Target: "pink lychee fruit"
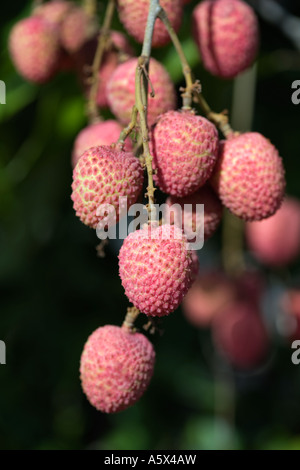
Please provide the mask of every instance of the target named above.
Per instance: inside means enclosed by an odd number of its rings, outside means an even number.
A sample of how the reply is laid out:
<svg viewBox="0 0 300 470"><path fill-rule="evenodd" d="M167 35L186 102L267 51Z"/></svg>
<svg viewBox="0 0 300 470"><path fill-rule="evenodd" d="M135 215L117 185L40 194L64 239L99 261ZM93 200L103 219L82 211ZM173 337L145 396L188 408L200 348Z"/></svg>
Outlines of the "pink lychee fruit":
<svg viewBox="0 0 300 470"><path fill-rule="evenodd" d="M107 84L107 96L110 108L120 122L125 125L129 123L131 119L132 108L135 103L135 72L138 58L132 58L117 67ZM148 102L148 124L152 125L159 115L176 107L176 95L174 86L167 71L162 64L153 58L150 59L149 75L156 95L152 98L149 93Z"/></svg>
<svg viewBox="0 0 300 470"><path fill-rule="evenodd" d="M26 80L38 83L44 83L51 79L57 70L60 57L60 48L58 31L56 27L37 16L33 16L22 20L15 24L10 34L9 41L9 48L12 60L17 70Z"/></svg>
<svg viewBox="0 0 300 470"><path fill-rule="evenodd" d="M233 78L246 69L252 64L257 54L259 43L259 31L258 22L253 9L247 4L240 0L206 0L197 5L193 13L193 35L200 51L203 62L205 68L214 75L224 78Z"/></svg>
<svg viewBox="0 0 300 470"><path fill-rule="evenodd" d="M74 6L72 2L60 0L53 0L53 1L39 5L38 7L34 9L34 14L42 17L46 21L50 22L56 26L60 26L62 22L67 14Z"/></svg>
<svg viewBox="0 0 300 470"><path fill-rule="evenodd" d="M257 306L245 301L237 301L226 306L214 317L212 333L215 346L221 351L234 366L241 369L250 369L259 365L265 358L268 350L269 342L269 337Z"/></svg>
<svg viewBox="0 0 300 470"><path fill-rule="evenodd" d="M166 201L167 207L166 216L170 222L182 228L187 238L190 243L194 241L195 237L200 240L206 240L214 234L221 220L223 211L223 206L215 193L210 186L206 184L193 194L180 198L173 196L168 197ZM204 205L204 218L202 218L202 214L199 209L200 204Z"/></svg>
<svg viewBox="0 0 300 470"><path fill-rule="evenodd" d="M257 222L248 222L246 225L246 238L250 250L258 260L267 265L274 267L279 267L284 266L295 260L300 255L300 201L294 198L286 197L281 206L275 214L267 219Z"/></svg>
<svg viewBox="0 0 300 470"><path fill-rule="evenodd" d="M153 165L156 170L155 181L161 190L173 196L182 197L187 196L197 191L210 177L217 160L218 150L218 134L214 125L205 118L188 111L170 111L160 116L152 132L151 145L151 149L153 153Z"/></svg>
<svg viewBox="0 0 300 470"><path fill-rule="evenodd" d="M85 42L94 37L97 31L97 26L94 20L91 16L87 14L83 8L79 6L74 6L68 13L64 19L61 26L61 42L63 47L71 54L78 52Z"/></svg>
<svg viewBox="0 0 300 470"><path fill-rule="evenodd" d="M117 52L109 52L111 53L106 53L102 64L99 71L99 77L97 95L96 99L97 105L101 108L107 108L109 105L106 88L107 88L107 84L109 80L118 66L119 64L119 58Z"/></svg>
<svg viewBox="0 0 300 470"><path fill-rule="evenodd" d="M212 271L203 272L199 274L196 280L184 298L182 304L184 314L186 318L193 326L200 327L205 327L210 325L214 316L228 304L232 302L236 297L236 292L234 284L225 274L219 271L212 270Z"/></svg>
<svg viewBox="0 0 300 470"><path fill-rule="evenodd" d="M260 134L255 132L249 132L232 138L228 140L220 142L219 157L213 173L211 181L223 204L235 215L247 221L255 221L267 218L274 214L279 208L283 199L285 188L284 170L282 160L279 155L277 149L272 145L270 141Z"/></svg>
<svg viewBox="0 0 300 470"><path fill-rule="evenodd" d="M296 317L300 320L300 289L299 287L297 288L290 288L286 290L282 297L281 302L283 309L287 314L292 315Z"/></svg>
<svg viewBox="0 0 300 470"><path fill-rule="evenodd" d="M179 228L171 225L162 225L158 227L146 227L129 234L122 245L119 255L119 272L126 296L141 312L151 316L166 316L178 307L193 281L194 272L192 257L185 237Z"/></svg>
<svg viewBox="0 0 300 470"><path fill-rule="evenodd" d="M89 125L82 130L80 132L75 139L72 156L72 163L73 167L75 167L79 159L86 150L92 147L95 147L103 145L110 145L117 142L118 139L122 130L121 125L117 121L113 120L108 120ZM126 139L124 147L125 151L132 151L132 143L130 139Z"/></svg>
<svg viewBox="0 0 300 470"><path fill-rule="evenodd" d="M109 220L110 223L117 222L127 208L136 202L143 185L143 171L139 160L130 152L125 152L109 146L98 146L86 150L79 160L73 171L72 195L73 205L76 214L84 224L93 228L103 228L107 227L106 221ZM115 220L106 218L115 216Z"/></svg>
<svg viewBox="0 0 300 470"><path fill-rule="evenodd" d="M155 359L155 352L152 344L143 334L132 332L127 328L109 325L96 329L88 339L84 347L80 363L80 376L83 390L91 404L98 410L107 413L114 413L124 410L133 405L138 401L147 389L153 374Z"/></svg>
<svg viewBox="0 0 300 470"><path fill-rule="evenodd" d="M150 3L150 0L140 0L137 2L133 0L118 0L118 8L120 19L123 24L130 35L134 37L139 43L143 43L145 32ZM161 0L160 4L165 10L172 25L176 32L179 30L182 18L182 5L181 0ZM170 37L165 27L159 18L157 19L155 24L152 45L154 47L160 47L165 45L170 42Z"/></svg>

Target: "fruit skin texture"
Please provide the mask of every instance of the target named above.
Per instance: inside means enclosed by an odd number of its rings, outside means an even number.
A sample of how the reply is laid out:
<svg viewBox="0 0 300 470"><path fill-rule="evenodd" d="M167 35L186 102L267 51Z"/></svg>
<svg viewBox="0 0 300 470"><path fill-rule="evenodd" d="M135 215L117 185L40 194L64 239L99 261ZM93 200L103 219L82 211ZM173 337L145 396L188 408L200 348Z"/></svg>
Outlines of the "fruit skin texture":
<svg viewBox="0 0 300 470"><path fill-rule="evenodd" d="M198 190L208 179L211 175L217 160L218 150L218 134L215 126L204 117L198 116L190 112L169 111L160 117L152 132L151 141L151 150L153 153L153 165L157 172L154 176L154 180L161 190L173 196L183 197L191 194Z"/></svg>
<svg viewBox="0 0 300 470"><path fill-rule="evenodd" d="M167 198L166 203L168 206L167 214L170 218L170 222L182 227L189 242L191 242L195 237L195 233L201 234L202 232L201 216L199 218L196 209L196 204L204 204L204 226L203 230L204 234L204 240L206 240L214 234L221 220L223 211L223 206L213 190L209 185L205 185L192 195L191 195L180 198L173 196ZM183 208L187 204L193 205L191 211ZM171 211L171 207L175 204L180 205L180 208L175 206Z"/></svg>
<svg viewBox="0 0 300 470"><path fill-rule="evenodd" d="M93 147L84 152L73 171L72 195L73 205L76 214L84 224L93 228L99 227L98 224L104 220L104 214L98 214L99 205L111 204L115 209L116 213L116 223L123 214L124 208L119 206L119 196L126 196L128 209L134 203L135 203L143 185L143 171L139 161L131 152L126 152L106 146Z"/></svg>
<svg viewBox="0 0 300 470"><path fill-rule="evenodd" d="M255 221L267 218L274 214L279 208L283 199L285 188L284 170L282 160L279 156L277 149L265 137L258 133L254 132L249 132L230 139L225 141L220 141L219 157L212 176L211 181L213 187L218 194L223 204L235 215L247 221Z"/></svg>
<svg viewBox="0 0 300 470"><path fill-rule="evenodd" d="M74 144L72 156L72 166L75 167L79 159L86 150L93 147L104 145L110 145L117 142L118 139L122 130L121 125L117 121L113 120L106 120L108 121L99 122L88 126L81 130L81 131L77 136ZM127 138L125 142L125 151L132 151L132 142Z"/></svg>
<svg viewBox="0 0 300 470"><path fill-rule="evenodd" d="M33 16L17 22L10 33L9 44L9 48L13 63L18 71L26 80L41 84L50 80L57 70L60 57L60 48L58 32L56 27L37 16Z"/></svg>
<svg viewBox="0 0 300 470"><path fill-rule="evenodd" d="M63 47L71 54L77 53L87 40L93 37L96 33L97 29L96 25L91 17L85 13L84 9L78 6L74 6L69 13L65 17L61 26L61 42Z"/></svg>
<svg viewBox="0 0 300 470"><path fill-rule="evenodd" d="M108 102L111 110L122 124L127 125L131 119L132 108L135 103L135 71L138 59L132 58L117 67L109 81L106 89ZM155 93L155 97L148 96L148 124L151 125L155 122L159 115L176 107L176 95L174 86L167 71L162 64L153 58L150 59L149 73L150 77Z"/></svg>
<svg viewBox="0 0 300 470"><path fill-rule="evenodd" d="M288 264L297 258L300 253L300 201L290 197L286 197L283 202L279 210L271 217L263 221L247 223L245 232L248 245L250 249L258 260L267 265L280 267Z"/></svg>
<svg viewBox="0 0 300 470"><path fill-rule="evenodd" d="M129 234L122 245L119 255L119 272L126 295L130 301L142 312L151 316L166 316L178 307L193 281L195 266L185 238L178 227L167 225L163 225L159 227L147 227Z"/></svg>
<svg viewBox="0 0 300 470"><path fill-rule="evenodd" d="M85 344L80 363L80 376L83 390L91 404L97 409L106 413L114 413L124 410L137 402L146 390L152 378L155 360L155 352L151 343L143 334L130 332L128 329L110 325L106 325L94 331Z"/></svg>
<svg viewBox="0 0 300 470"><path fill-rule="evenodd" d="M214 343L223 353L234 366L241 369L250 369L258 365L265 357L268 349L269 339L264 325L259 313L259 308L250 302L244 301L238 301L229 304L214 317L212 330Z"/></svg>
<svg viewBox="0 0 300 470"><path fill-rule="evenodd" d="M192 286L184 298L182 304L183 312L187 320L194 326L202 328L210 325L215 315L229 303L232 303L236 296L235 286L231 280L226 277L224 273L217 271L209 271L200 273Z"/></svg>
<svg viewBox="0 0 300 470"><path fill-rule="evenodd" d="M146 25L150 2L149 0L141 0L137 1L133 0L118 0L118 8L120 19L123 24L131 36L135 38L138 43L143 43ZM176 32L178 31L181 23L182 15L182 5L181 0L161 0L160 3L165 10L172 25ZM160 47L170 42L170 38L166 29L159 18L155 23L152 47Z"/></svg>
<svg viewBox="0 0 300 470"><path fill-rule="evenodd" d="M257 53L259 42L259 30L257 18L252 8L245 3L239 0L205 0L198 5L194 10L193 15L193 35L200 51L205 68L214 75L229 79L234 77L249 67L253 62Z"/></svg>

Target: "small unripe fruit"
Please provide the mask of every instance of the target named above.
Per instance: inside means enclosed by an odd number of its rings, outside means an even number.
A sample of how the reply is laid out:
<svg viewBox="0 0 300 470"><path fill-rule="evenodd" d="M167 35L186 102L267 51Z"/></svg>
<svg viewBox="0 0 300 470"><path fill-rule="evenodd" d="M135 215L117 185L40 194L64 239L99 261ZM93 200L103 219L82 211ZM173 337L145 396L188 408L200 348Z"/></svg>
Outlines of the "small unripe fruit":
<svg viewBox="0 0 300 470"><path fill-rule="evenodd" d="M71 54L78 52L85 42L92 38L97 32L97 27L92 17L85 12L83 8L75 6L71 10L65 17L61 27L61 41L64 48Z"/></svg>
<svg viewBox="0 0 300 470"><path fill-rule="evenodd" d="M235 285L223 273L216 271L207 271L199 274L196 280L184 298L182 304L183 308L183 312L187 320L193 325L197 327L205 327L210 325L215 315L235 299L236 295Z"/></svg>
<svg viewBox="0 0 300 470"><path fill-rule="evenodd" d="M251 303L239 301L228 305L214 317L213 326L213 337L215 345L219 348L231 363L238 368L243 369L249 369L259 365L266 355L268 349L269 341L268 335L265 327L260 315L258 308Z"/></svg>
<svg viewBox="0 0 300 470"><path fill-rule="evenodd" d="M9 43L9 47L12 59L15 66L19 73L27 80L37 83L44 83L51 79L57 70L60 57L60 48L58 31L56 27L37 16L33 16L20 21L14 26L10 34Z"/></svg>
<svg viewBox="0 0 300 470"><path fill-rule="evenodd" d="M138 59L133 58L119 65L111 77L107 85L107 96L110 108L119 121L125 125L129 123L131 119L132 108L135 103L135 72ZM162 114L176 107L176 95L174 86L167 71L161 63L151 57L149 68L149 74L155 93L154 97L148 96L148 124L152 125L161 113Z"/></svg>
<svg viewBox="0 0 300 470"><path fill-rule="evenodd" d="M200 237L203 229L204 240L206 240L214 234L221 220L223 211L223 206L213 190L209 185L205 185L193 194L180 198L173 196L167 198L166 202L168 206L167 214L170 218L170 222L182 228L189 242L192 242L195 236ZM204 204L204 228L201 214L197 210L197 205L201 204ZM184 207L189 204L191 208Z"/></svg>
<svg viewBox="0 0 300 470"><path fill-rule="evenodd" d="M79 159L85 151L92 147L95 147L103 145L110 145L117 142L118 139L122 130L121 125L117 121L113 120L109 120L89 125L82 130L81 131L76 138L74 145L72 156L72 163L73 167L75 167ZM125 142L125 151L132 151L132 145L131 140L127 138Z"/></svg>
<svg viewBox="0 0 300 470"><path fill-rule="evenodd" d="M218 134L215 126L204 117L197 116L191 112L170 111L160 116L152 133L151 144L151 149L153 153L153 164L157 171L154 177L156 183L162 191L171 195L181 197L189 195L198 190L208 179L211 175L217 160L218 148Z"/></svg>
<svg viewBox="0 0 300 470"><path fill-rule="evenodd" d="M300 202L294 198L286 197L281 206L275 214L268 219L257 222L250 222L246 224L246 237L249 248L253 253L255 257L263 263L270 266L284 266L295 260L300 255Z"/></svg>
<svg viewBox="0 0 300 470"><path fill-rule="evenodd" d="M265 137L258 133L253 132L249 132L230 139L225 141L220 141L219 157L212 176L211 182L213 187L219 195L222 202L233 214L247 221L251 221L260 220L269 217L275 213L279 208L283 199L285 188L284 170L282 160L279 155L277 149Z"/></svg>
<svg viewBox="0 0 300 470"><path fill-rule="evenodd" d="M252 8L241 0L205 0L196 7L193 13L193 34L200 51L204 66L209 71L213 74L223 78L232 78L248 68L253 62L257 53L259 42L259 31L257 18Z"/></svg>
<svg viewBox="0 0 300 470"><path fill-rule="evenodd" d="M129 234L122 245L119 255L119 270L126 297L142 312L151 316L162 316L167 315L176 309L182 300L192 283L195 272L194 264L185 238L178 227L167 225L156 227L147 227Z"/></svg>
<svg viewBox="0 0 300 470"><path fill-rule="evenodd" d="M119 196L127 197L127 208L136 202L143 185L143 171L139 161L131 152L126 152L106 146L100 146L98 147L93 147L85 151L73 171L72 196L74 210L82 222L92 228L97 228L99 223L104 221L106 216L105 212L99 211L99 207L103 208L107 206L107 210L114 208L116 215L116 223L122 215L126 205L120 207Z"/></svg>
<svg viewBox="0 0 300 470"><path fill-rule="evenodd" d="M153 374L155 359L155 351L149 340L143 334L134 333L123 327L107 325L94 331L85 344L80 363L80 376L83 390L91 404L97 409L106 413L114 413L124 410L133 405L138 401L147 389Z"/></svg>
<svg viewBox="0 0 300 470"><path fill-rule="evenodd" d="M118 7L120 19L131 36L132 35L138 42L142 43L144 39L146 25L150 4L150 0L141 0L137 1L131 0L118 0ZM160 4L165 10L172 25L176 32L179 30L182 18L182 5L181 0L161 0ZM155 24L152 45L154 47L160 47L170 42L169 34L160 19L157 19Z"/></svg>

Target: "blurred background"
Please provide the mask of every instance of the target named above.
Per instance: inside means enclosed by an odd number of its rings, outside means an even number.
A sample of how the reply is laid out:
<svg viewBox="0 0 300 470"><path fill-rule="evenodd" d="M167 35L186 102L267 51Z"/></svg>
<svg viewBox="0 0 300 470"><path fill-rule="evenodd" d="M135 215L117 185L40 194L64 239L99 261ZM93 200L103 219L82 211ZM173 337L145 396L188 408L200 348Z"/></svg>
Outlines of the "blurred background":
<svg viewBox="0 0 300 470"><path fill-rule="evenodd" d="M180 309L161 321L162 334L150 338L155 344L157 359L154 377L146 394L134 407L115 415L105 415L92 408L82 393L79 378L79 360L84 343L93 330L106 323L121 325L128 305L118 274L117 256L119 247L113 243L109 244L103 259L96 256L97 236L76 218L70 197L72 176L71 159L72 145L77 134L86 124L83 95L76 76L71 72L61 73L46 85L38 86L25 82L14 69L7 48L8 35L15 22L30 13L30 2L6 2L1 8L1 50L0 77L7 85L6 105L0 105L0 339L6 342L6 365L0 365L0 444L2 449L283 449L300 449L300 367L291 362L292 333L286 326L281 298L287 287L295 285L300 278L300 257L281 269L270 269L246 251L245 255L249 267L258 269L265 282L260 304L270 341L267 352L260 363L246 370L236 366L216 347L209 327L194 327ZM300 166L299 149L300 107L291 102L293 80L300 80L299 28L283 28L282 17L271 13L280 4L293 18L295 27L300 23L300 4L294 0L247 2L257 8L261 32L261 48L256 66L235 84L212 77L202 67L197 49L191 37L190 16L197 1L185 6L183 23L179 36L196 77L201 79L204 94L213 109L233 111L233 124L236 129L261 131L278 148L286 169L287 193L300 199ZM200 271L221 270L222 226L199 253ZM183 84L180 64L171 45L153 52L153 56L162 61L179 89ZM125 31L115 17L113 28ZM106 2L100 2L100 22ZM130 40L138 55L141 46ZM107 109L102 115L109 117Z"/></svg>

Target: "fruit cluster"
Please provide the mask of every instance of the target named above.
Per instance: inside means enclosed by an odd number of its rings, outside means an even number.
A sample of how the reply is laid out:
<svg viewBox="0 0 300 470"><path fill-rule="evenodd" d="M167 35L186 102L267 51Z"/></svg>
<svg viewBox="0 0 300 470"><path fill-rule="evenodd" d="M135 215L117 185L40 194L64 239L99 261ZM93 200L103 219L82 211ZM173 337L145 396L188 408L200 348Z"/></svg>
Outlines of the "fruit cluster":
<svg viewBox="0 0 300 470"><path fill-rule="evenodd" d="M283 163L277 150L267 138L256 132L236 133L229 128L224 140L219 139L218 124L222 116L214 120L215 112L200 116L190 105L177 109L177 93L169 75L163 64L151 57L148 73L144 70L148 88L148 102L141 107L147 111L148 133L143 130L141 110L137 105L137 88L136 71L141 65L124 34L116 31L99 30L95 17L71 1L53 0L34 9L31 16L17 23L11 32L9 44L12 59L19 73L26 79L36 83L45 83L58 72L67 68L76 72L83 85L83 91L89 100L92 84L84 78L86 67L91 67L100 42L104 44L101 63L96 73L97 86L96 103L100 108L108 107L116 118L103 121L99 116L76 136L72 156L73 175L72 198L76 214L84 224L94 229L101 225L105 227L107 213L99 212L99 206L113 207L117 214L116 223L125 211L120 204L120 197L127 197L128 208L143 196L144 169L152 166L155 186L165 194L170 217L168 223L163 220L158 224L150 223L126 237L119 254L119 272L125 294L136 309L151 318L169 315L183 302L185 312L195 325L214 323L214 340L237 367L252 367L265 355L268 337L259 313L260 282L249 272L234 282L226 276L198 274L198 257L190 246L192 234L198 229L196 204L204 204L204 239L210 238L216 231L226 208L235 216L245 221L248 242L254 253L265 262L275 265L284 264L299 252L300 212L298 204L287 199L280 208L284 197L285 183ZM135 403L145 391L153 373L155 354L151 342L125 321L122 327L108 325L97 329L88 339L81 358L80 372L83 389L92 405L104 412L120 411ZM195 7L192 20L194 37L206 69L221 78L234 78L253 63L258 49L258 22L253 10L243 0L205 0ZM138 42L143 43L150 1L118 0L117 4L120 20L127 32ZM179 32L185 0L160 0L173 31ZM170 41L168 28L160 16L155 23L152 41L153 47L162 47ZM278 248L282 226L295 211L294 232L284 251ZM134 128L144 146L144 154L140 152L139 140L133 142L129 136ZM193 206L183 224L178 212L185 211L185 204ZM198 93L196 83L185 91L185 95ZM252 348L244 350L248 337L252 338ZM148 197L152 173L148 171ZM139 117L132 121L134 108ZM147 160L147 147L152 155Z"/></svg>

